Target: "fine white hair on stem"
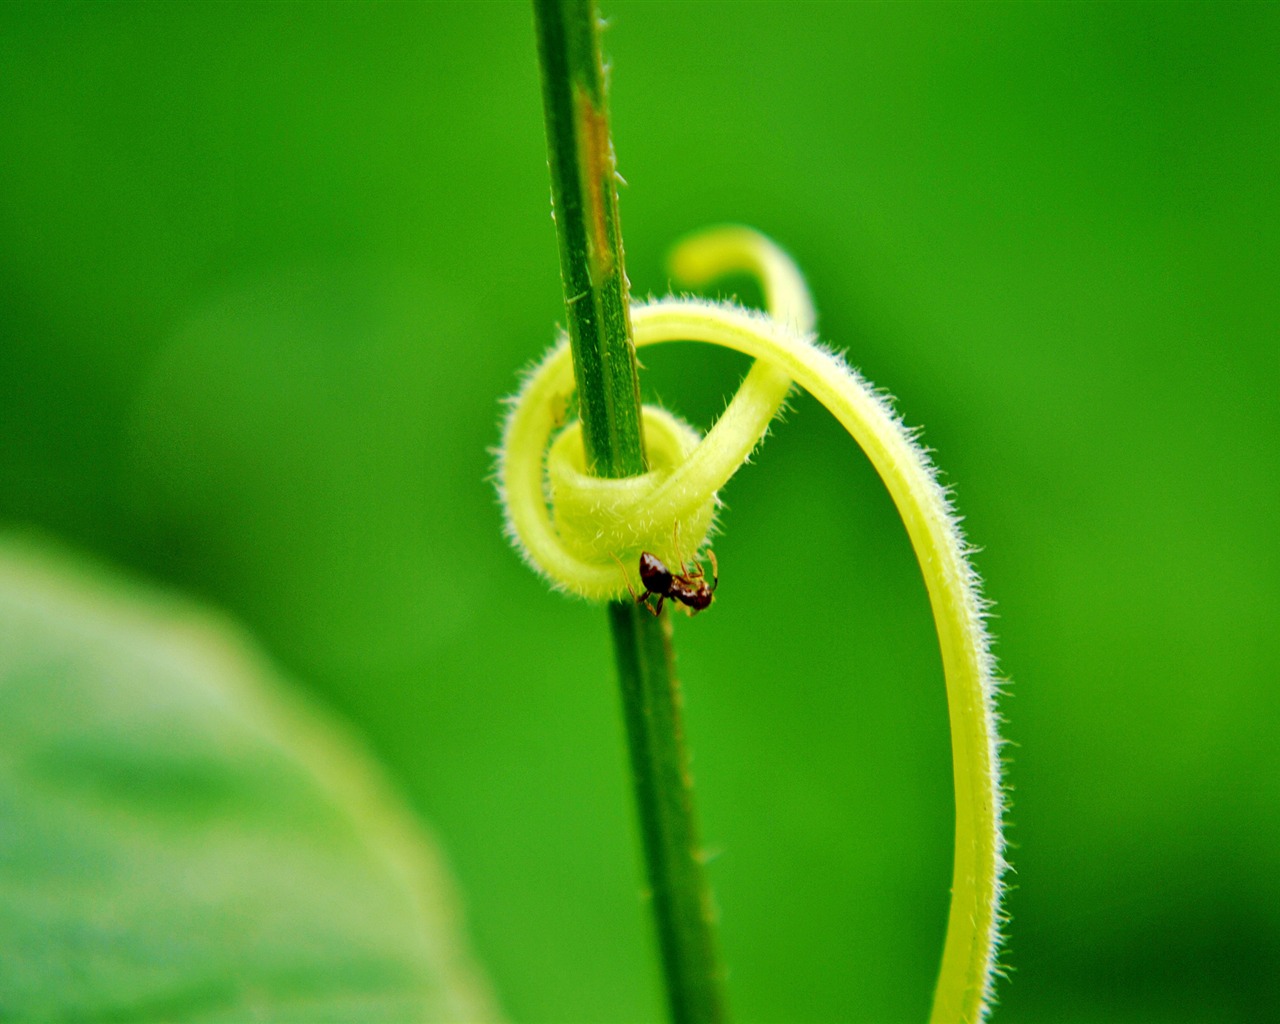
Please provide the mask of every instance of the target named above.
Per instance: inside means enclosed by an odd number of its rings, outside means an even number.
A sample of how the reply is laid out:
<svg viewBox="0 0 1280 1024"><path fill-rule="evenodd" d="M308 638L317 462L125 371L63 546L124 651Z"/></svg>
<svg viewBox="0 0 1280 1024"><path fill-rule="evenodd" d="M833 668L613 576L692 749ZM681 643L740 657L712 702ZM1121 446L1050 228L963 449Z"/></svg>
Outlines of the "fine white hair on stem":
<svg viewBox="0 0 1280 1024"><path fill-rule="evenodd" d="M523 558L560 589L595 599L617 598L628 586L618 567L645 549L668 559L677 535L694 555L714 527L719 488L750 458L796 383L825 405L868 456L889 492L907 531L926 584L942 655L951 727L956 818L952 900L931 1022L981 1022L992 1007L1003 916L1000 908L1006 849L1002 826L1005 803L995 701L999 686L986 622L990 614L949 487L943 485L917 427L907 427L887 394L869 384L844 358L811 335L816 315L802 276L786 254L753 230L730 227L695 235L678 246L672 261L674 275L695 287L733 270L754 273L764 286L769 314L701 299L670 297L632 307L636 347L679 341L703 342L740 351L756 362L705 439L664 410L646 405L643 420L653 468L643 476L604 481L586 474L578 425L561 422L573 387L568 347L562 340L528 373L506 416L496 472L507 532Z"/></svg>

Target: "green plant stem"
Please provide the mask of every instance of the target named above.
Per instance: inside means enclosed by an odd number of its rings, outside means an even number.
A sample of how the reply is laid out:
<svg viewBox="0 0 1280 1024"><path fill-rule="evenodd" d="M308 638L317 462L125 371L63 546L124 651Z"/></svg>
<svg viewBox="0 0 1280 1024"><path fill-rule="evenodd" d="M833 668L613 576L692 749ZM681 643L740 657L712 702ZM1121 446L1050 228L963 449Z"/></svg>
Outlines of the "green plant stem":
<svg viewBox="0 0 1280 1024"><path fill-rule="evenodd" d="M713 933L713 909L697 838L687 758L681 727L681 701L670 641L670 622L665 614L657 618L629 603L612 603L609 612L621 685L632 769L654 911L672 1020L679 1022L708 1022L725 1020L721 981Z"/></svg>
<svg viewBox="0 0 1280 1024"><path fill-rule="evenodd" d="M641 422L639 390L617 205L616 172L608 121L595 6L591 0L534 0L555 218L580 416L588 462L599 476L620 477L643 473L647 467ZM608 614L615 647L640 825L672 1020L685 1024L724 1020L721 975L713 937L711 905L698 839L680 716L680 699L667 616L655 617L629 601L610 604Z"/></svg>
<svg viewBox="0 0 1280 1024"><path fill-rule="evenodd" d="M617 204L616 168L608 124L594 3L589 0L535 0L553 202L569 329L587 457L597 475L616 477L637 475L647 470L640 417L640 402Z"/></svg>

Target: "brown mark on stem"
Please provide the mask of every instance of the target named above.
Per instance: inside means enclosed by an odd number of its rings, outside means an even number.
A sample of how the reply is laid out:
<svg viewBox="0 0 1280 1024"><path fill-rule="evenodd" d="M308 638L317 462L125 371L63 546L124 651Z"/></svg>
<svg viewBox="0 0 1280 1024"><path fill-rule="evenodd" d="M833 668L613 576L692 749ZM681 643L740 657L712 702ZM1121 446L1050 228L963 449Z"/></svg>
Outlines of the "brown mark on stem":
<svg viewBox="0 0 1280 1024"><path fill-rule="evenodd" d="M582 143L579 149L580 173L583 185L590 271L593 286L598 286L614 272L614 257L608 229L606 204L609 200L608 184L615 174L615 161L611 143L606 112L595 107L585 88L577 87L575 91L578 130Z"/></svg>

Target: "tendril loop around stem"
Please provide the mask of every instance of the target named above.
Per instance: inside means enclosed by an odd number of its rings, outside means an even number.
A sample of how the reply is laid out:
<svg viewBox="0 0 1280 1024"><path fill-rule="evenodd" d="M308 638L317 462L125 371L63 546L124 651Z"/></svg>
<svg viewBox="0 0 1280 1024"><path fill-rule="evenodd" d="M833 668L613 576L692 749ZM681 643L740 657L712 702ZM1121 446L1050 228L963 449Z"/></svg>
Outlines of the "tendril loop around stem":
<svg viewBox="0 0 1280 1024"><path fill-rule="evenodd" d="M672 564L697 555L714 525L718 492L762 440L790 390L791 378L769 360L757 360L723 414L704 438L662 408L645 405L643 420L651 467L643 476L618 479L598 478L588 474L579 423L570 424L552 441L574 389L567 340L562 337L528 376L507 415L497 474L510 538L527 562L558 588L592 599L615 599L626 593L627 583L615 560L633 566L640 551L650 551ZM755 273L763 282L770 316L801 333L813 329L814 310L802 277L788 256L760 234L745 228L722 228L696 235L677 248L672 260L675 276L695 287L737 270ZM637 347L678 339L653 328L652 313L675 300L633 306L632 317ZM691 305L713 312L719 307L688 300Z"/></svg>
<svg viewBox="0 0 1280 1024"><path fill-rule="evenodd" d="M652 469L642 476L607 481L587 475L579 427L562 423L574 387L568 347L563 338L528 375L506 418L497 474L509 536L526 561L559 588L593 599L618 598L628 586L617 564L634 565L641 549L673 562L695 556L713 526L717 492L758 446L795 382L825 405L866 452L896 504L926 581L941 650L949 704L956 803L956 828L951 910L931 1019L936 1022L983 1020L991 1005L999 939L1001 878L1005 869L994 666L985 625L986 607L955 513L926 453L887 402L837 355L812 339L813 308L801 275L787 256L761 235L744 228L721 228L693 236L678 247L672 260L675 276L696 287L733 270L754 273L764 285L769 315L695 299L668 298L631 308L636 347L673 341L700 341L738 350L756 361L721 417L704 438L664 410L646 406L643 416Z"/></svg>

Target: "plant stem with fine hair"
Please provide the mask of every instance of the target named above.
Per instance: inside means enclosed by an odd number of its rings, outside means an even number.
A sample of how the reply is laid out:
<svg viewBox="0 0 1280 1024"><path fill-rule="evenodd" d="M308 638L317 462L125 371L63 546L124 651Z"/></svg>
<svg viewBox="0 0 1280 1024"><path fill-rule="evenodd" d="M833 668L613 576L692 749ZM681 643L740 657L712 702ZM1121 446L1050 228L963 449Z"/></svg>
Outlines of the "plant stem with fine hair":
<svg viewBox="0 0 1280 1024"><path fill-rule="evenodd" d="M578 403L588 464L598 476L636 476L647 469L621 234L618 219L615 163L607 116L597 14L592 0L534 0L555 218ZM668 619L625 601L610 604L608 614L616 655L637 805L671 1015L680 1024L724 1020L721 974L714 942L711 904L697 833Z"/></svg>

